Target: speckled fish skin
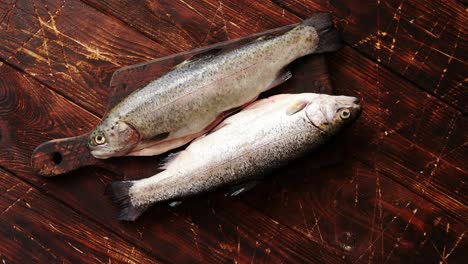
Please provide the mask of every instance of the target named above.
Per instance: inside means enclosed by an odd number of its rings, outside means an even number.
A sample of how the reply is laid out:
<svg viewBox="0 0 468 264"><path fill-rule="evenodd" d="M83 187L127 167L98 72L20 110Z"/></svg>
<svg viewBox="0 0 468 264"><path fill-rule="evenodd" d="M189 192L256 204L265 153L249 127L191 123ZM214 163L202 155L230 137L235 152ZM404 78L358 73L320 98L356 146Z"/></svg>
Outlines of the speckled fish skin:
<svg viewBox="0 0 468 264"><path fill-rule="evenodd" d="M89 146L93 155L98 158L126 155L156 155L183 145L199 136L221 121L223 113L252 101L261 93L281 83L285 67L297 58L310 54L327 52L336 50L342 45L339 36L333 27L332 18L329 13L319 12L284 34L270 39L258 40L241 48L184 64L130 95L112 109L97 128L91 133ZM95 138L100 135L107 139L105 144L96 144ZM115 128L124 132L125 136L114 132Z"/></svg>
<svg viewBox="0 0 468 264"><path fill-rule="evenodd" d="M246 182L277 168L319 146L347 125L351 123L359 116L361 108L356 98L344 96L334 96L307 93L292 95L279 95L258 101L237 114L226 119L211 133L192 142L187 148L167 163L164 171L152 177L135 181L128 181L112 183L109 188L111 193L122 206L122 210L119 219L124 220L134 220L150 205L158 202L178 199L215 189L222 186Z"/></svg>

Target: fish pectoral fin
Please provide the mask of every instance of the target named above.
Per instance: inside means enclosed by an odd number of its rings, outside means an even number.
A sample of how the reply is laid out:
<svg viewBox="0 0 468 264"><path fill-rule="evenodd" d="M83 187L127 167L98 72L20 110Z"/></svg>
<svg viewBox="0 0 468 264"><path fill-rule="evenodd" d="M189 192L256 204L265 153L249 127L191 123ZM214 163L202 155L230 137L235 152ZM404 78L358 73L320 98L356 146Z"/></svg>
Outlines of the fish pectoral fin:
<svg viewBox="0 0 468 264"><path fill-rule="evenodd" d="M182 201L173 201L168 204L169 206L174 208L180 205L181 203L182 205Z"/></svg>
<svg viewBox="0 0 468 264"><path fill-rule="evenodd" d="M262 36L261 36L254 40L257 42L258 41L264 41L272 39L277 36L274 34L267 34Z"/></svg>
<svg viewBox="0 0 468 264"><path fill-rule="evenodd" d="M149 140L152 141L161 141L169 137L170 133L171 132L165 132L158 134Z"/></svg>
<svg viewBox="0 0 468 264"><path fill-rule="evenodd" d="M260 181L258 180L253 180L251 181L230 187L228 192L224 194L226 195L224 196L229 196L231 197L236 196L240 194L250 190L256 186Z"/></svg>
<svg viewBox="0 0 468 264"><path fill-rule="evenodd" d="M275 79L268 85L266 90L268 90L281 84L285 82L291 78L292 77L292 73L289 68L284 68L284 69L280 71Z"/></svg>
<svg viewBox="0 0 468 264"><path fill-rule="evenodd" d="M286 114L290 116L300 111L305 108L308 104L308 102L306 101L298 101L288 107L286 111Z"/></svg>

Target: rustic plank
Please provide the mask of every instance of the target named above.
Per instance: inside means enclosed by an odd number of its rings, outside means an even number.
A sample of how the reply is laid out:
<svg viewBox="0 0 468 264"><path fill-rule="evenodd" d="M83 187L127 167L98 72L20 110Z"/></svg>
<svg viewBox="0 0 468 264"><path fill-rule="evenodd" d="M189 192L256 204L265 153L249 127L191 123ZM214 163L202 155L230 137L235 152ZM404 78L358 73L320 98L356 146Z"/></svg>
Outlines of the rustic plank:
<svg viewBox="0 0 468 264"><path fill-rule="evenodd" d="M306 157L292 164L297 169L293 171L288 168L277 171L278 176L239 198L280 222L288 225L319 243L337 249L351 263L403 263L447 263L462 263L465 256L464 248L468 246L465 236L466 224L454 219L443 210L391 180L380 172L354 159L348 159L338 165L316 169L309 166L309 158Z"/></svg>
<svg viewBox="0 0 468 264"><path fill-rule="evenodd" d="M442 1L420 0L412 1L400 0L382 1L366 0L357 2L353 0L315 1L306 1L294 0L278 1L274 0L277 5L303 18L308 17L314 10L323 9L333 11L341 23L345 40L353 47L370 57L381 65L388 68L410 80L435 96L466 113L468 112L466 101L468 94L466 74L468 67L467 48L466 44L468 19L466 15L466 7L455 1Z"/></svg>
<svg viewBox="0 0 468 264"><path fill-rule="evenodd" d="M108 84L113 71L123 66L154 59L168 54L168 50L163 46L149 39L129 28L119 21L103 14L77 0L73 1L45 0L37 1L18 0L10 3L5 3L0 10L0 38L3 42L0 46L0 59L22 70L49 87L92 112L102 115L105 109L109 92Z"/></svg>
<svg viewBox="0 0 468 264"><path fill-rule="evenodd" d="M383 68L358 54L352 48L348 48L330 56L329 65L332 75L332 80L336 87L337 93L358 95L363 98L364 110L355 132L352 136L354 140L348 143L347 149L360 149L353 154L364 161L387 171L400 182L405 181L408 187L414 191L464 219L468 217L466 210L459 210L461 205L466 205L468 201L464 194L467 189L466 182L467 171L465 159L468 154L466 129L464 125L468 120L459 111L444 104L435 98L427 94ZM443 201L443 197L451 200ZM394 91L398 86L398 92Z"/></svg>
<svg viewBox="0 0 468 264"><path fill-rule="evenodd" d="M323 244L309 239L304 236L299 236L288 227L270 218L266 217L232 197L224 197L223 193L218 192L203 198L184 202L175 212L181 215L187 215L195 230L204 230L218 237L219 247L213 250L224 250L233 254L233 261L237 263L278 263L282 262L289 263L343 263L343 258L339 255L339 250L333 249ZM238 237L247 237L252 244L247 243ZM194 240L201 239L195 233ZM310 254L311 249L315 250L314 254Z"/></svg>
<svg viewBox="0 0 468 264"><path fill-rule="evenodd" d="M152 39L172 48L173 52L180 52L226 40L234 39L278 27L299 22L282 16L282 12L275 5L269 4L272 9L267 9L264 3L256 1L174 1L167 0L157 1L142 1L135 5L132 0L81 0L107 14L114 16Z"/></svg>
<svg viewBox="0 0 468 264"><path fill-rule="evenodd" d="M465 102L468 97L466 86L467 53L466 48L466 27L468 23L463 6L453 1L432 1L428 0L406 1L377 1L373 0L357 1L353 0L315 1L292 0L282 1L240 1L236 0L216 1L164 1L140 3L136 6L131 0L81 0L108 14L115 16L152 39L161 43L166 43L178 52L225 40L244 36L283 25L300 22L298 16L303 19L320 9L333 11L345 39L350 45L387 67L422 87L444 101L460 109L466 114L467 110Z"/></svg>
<svg viewBox="0 0 468 264"><path fill-rule="evenodd" d="M462 126L467 120L459 112L429 96L385 69L387 63L393 71L400 74L398 65L409 66L404 75L427 89L442 76L438 96L463 110L451 96L450 84L459 82L461 92L466 81L458 75L464 68L456 58L464 58L456 48L445 75L440 76L448 57L440 58L439 50L449 55L450 48L454 47L453 24L466 32L458 17L444 28L432 16L445 9L436 9L427 17L417 18L409 25L407 8L421 8L405 1L402 6L407 14L401 14L401 27L398 34L392 34L393 24L376 38L359 44L360 40L373 32L376 1L369 4L369 11L348 1L340 6L338 1L325 2L319 0L317 9L333 9L341 20L347 41L371 58L381 57L379 66L349 48L329 57L335 85L344 94L360 94L364 99L365 109L361 119L345 138L352 138L354 142L344 141L344 148L359 161L325 170L316 170L304 165L293 165L274 174L287 174L272 184L267 182L242 198L248 205L252 202L258 210L272 216L272 220L238 202L215 195L189 202L171 211L162 205L153 209L136 224L121 224L114 221L115 209L101 194L105 184L118 178L102 171L81 170L65 178L48 181L36 178L24 164L28 164L31 151L37 144L49 139L80 134L90 129L99 119L54 93L44 92L45 88L27 76L12 74L3 67L0 93L3 97L0 114L0 163L82 213L118 231L124 237L168 261L237 260L245 262L252 259L265 262L272 260L307 261L335 259L329 252L342 253L347 260L382 262L406 259L414 262L435 261L463 262L462 248L466 248L465 229L466 205L466 167L463 162L466 156L466 131ZM125 5L126 1L85 1L110 15L126 10L120 16L170 52L176 52L300 21L288 12L303 2L284 1L286 12L267 1L233 1L193 3L188 1L160 1L154 4ZM46 61L27 58L42 45L38 31L35 38L33 33L17 32L18 38L25 42L29 36L37 39L28 51L21 50L8 61L21 69L27 61L30 74L35 74L35 62L43 78L36 78L60 92L49 80ZM80 69L79 74L91 75L100 80L97 89L108 82L109 74L116 66L102 58L95 60L79 54L83 48L76 44L68 53L72 61L92 61ZM68 21L57 26L62 33L66 28L70 37L96 31L83 26L91 20L117 21L74 2L69 6L77 6L88 14L78 29L72 27L76 19L70 18L71 11L60 21ZM8 31L10 15L20 29L27 28L31 22L17 14L33 14L33 9L23 4L21 11L3 9L1 26ZM382 21L389 21L400 3L381 1L380 12ZM118 57L120 65L150 59L154 51L146 51L132 58ZM82 105L83 89L71 90L62 93L74 101ZM434 38L422 31L430 21L435 26L432 33L442 40L429 45L423 44ZM302 17L313 11L317 2L305 1L305 9L293 11ZM85 107L102 115L102 103L94 99ZM127 29L119 37L135 34L144 47L149 41ZM422 46L414 61L407 58L416 51L410 49L415 43ZM113 29L110 21L102 31L121 32L123 26ZM405 35L409 32L415 36L414 42L405 43ZM316 178L307 183L300 181L305 174ZM398 35L393 53L389 53L393 37ZM70 83L66 78L57 75L56 82ZM285 226L291 227L310 238L305 239ZM55 62L66 70L63 56ZM46 33L55 39L52 28L45 26ZM463 102L464 94L455 89L458 98ZM82 87L94 87L97 81L91 81ZM101 88L102 98L107 98L108 90ZM425 59L433 67L427 70L423 63ZM413 194L393 181L398 182L417 194ZM349 6L351 14L343 13L337 9L345 10ZM128 38L119 47L126 50ZM53 25L52 20L36 25ZM380 38L380 50L373 50ZM46 20L48 12L38 11ZM444 22L448 16L442 13L440 21ZM430 199L434 204L427 203L419 197ZM120 51L107 46L106 51ZM175 250L185 252L174 256ZM36 9L43 8L38 0ZM426 6L440 5L437 1ZM436 75L429 75L434 68ZM95 77L95 68L100 75Z"/></svg>
<svg viewBox="0 0 468 264"><path fill-rule="evenodd" d="M1 141L2 149L9 150L0 152L0 164L80 213L115 231L121 236L165 261L172 262L197 262L208 260L219 262L229 262L235 259L245 260L250 259L255 251L256 258L276 261L287 260L291 262L314 261L327 261L336 262L340 260L334 252L323 249L321 245L286 227L272 221L267 217L249 209L239 202L235 205L226 205L229 210L223 210L224 202L214 209L206 207L199 203L182 216L176 211L172 211L164 204L157 206L136 223L121 223L116 220L116 208L108 198L103 195L104 188L111 181L121 179L105 171L92 169L79 170L64 177L50 180L36 176L28 166L29 157L36 144L51 138L67 136L80 129L86 131L91 128L96 117L73 104L61 96L47 89L28 77L3 64L0 70L0 75L5 77L0 84L1 97L0 115ZM240 242L244 250L238 251L229 249L236 248ZM232 207L249 214L238 215ZM265 223L259 226L251 226L257 222ZM213 210L218 212L215 216L211 216ZM194 222L201 226L202 228L194 227ZM261 235L254 237L251 232ZM174 254L179 250L184 254ZM275 240L269 240L274 235Z"/></svg>
<svg viewBox="0 0 468 264"><path fill-rule="evenodd" d="M0 189L3 193L0 197L0 241L0 260L4 263L130 263L155 263L160 261L138 249L113 233L90 221L55 200L45 196L34 187L18 179L14 176L0 169Z"/></svg>

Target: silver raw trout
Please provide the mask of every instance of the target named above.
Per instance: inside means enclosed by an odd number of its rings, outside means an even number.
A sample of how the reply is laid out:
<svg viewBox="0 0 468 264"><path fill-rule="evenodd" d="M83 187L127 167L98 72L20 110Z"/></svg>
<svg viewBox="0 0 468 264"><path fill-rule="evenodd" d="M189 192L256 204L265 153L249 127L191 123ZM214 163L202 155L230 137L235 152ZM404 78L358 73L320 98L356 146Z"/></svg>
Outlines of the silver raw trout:
<svg viewBox="0 0 468 264"><path fill-rule="evenodd" d="M165 170L149 178L133 181L124 181L111 183L107 188L107 192L121 207L119 220L134 220L152 204L163 201L177 201L181 198L212 190L222 186L229 185L243 184L242 188L231 195L235 195L244 190L254 181L273 169L283 165L317 147L346 126L352 123L359 116L361 109L358 98L343 96L333 96L322 94L306 93L302 94L287 94L275 96L255 102L240 112L226 119L207 135L201 137L192 142L186 149L175 155L164 165Z"/></svg>
<svg viewBox="0 0 468 264"><path fill-rule="evenodd" d="M339 35L333 26L332 18L329 13L319 12L284 34L269 39L261 38L238 49L211 54L204 54L180 64L173 70L131 94L114 107L90 135L88 145L94 157L104 159L109 157L126 155L141 156L157 155L181 146L202 135L214 127L234 109L244 106L257 98L259 94L287 80L291 75L286 66L298 58L306 55L334 51L342 45Z"/></svg>

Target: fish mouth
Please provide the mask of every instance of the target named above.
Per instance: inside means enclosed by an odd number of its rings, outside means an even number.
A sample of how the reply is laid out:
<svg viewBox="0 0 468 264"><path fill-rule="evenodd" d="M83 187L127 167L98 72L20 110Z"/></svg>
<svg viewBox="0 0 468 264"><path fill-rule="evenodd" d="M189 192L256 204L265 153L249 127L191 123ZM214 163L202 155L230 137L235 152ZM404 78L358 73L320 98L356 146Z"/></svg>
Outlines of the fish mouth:
<svg viewBox="0 0 468 264"><path fill-rule="evenodd" d="M102 151L95 149L90 151L91 155L95 157L95 158L102 159L107 159L113 156L111 156L111 155L107 153L107 154L102 152Z"/></svg>
<svg viewBox="0 0 468 264"><path fill-rule="evenodd" d="M361 99L356 97L351 106L352 107L349 107L352 112L354 112L355 118L356 120L360 116L362 112L362 108Z"/></svg>

